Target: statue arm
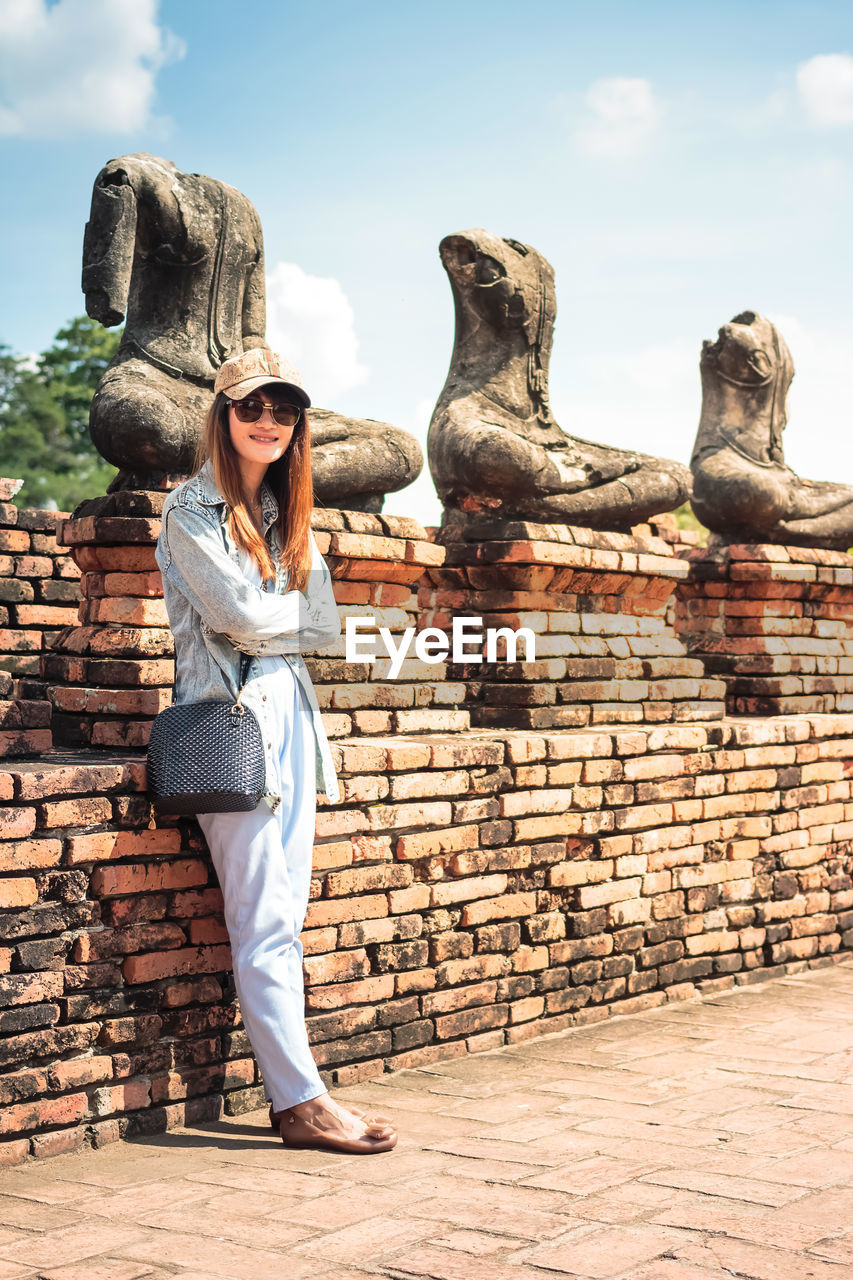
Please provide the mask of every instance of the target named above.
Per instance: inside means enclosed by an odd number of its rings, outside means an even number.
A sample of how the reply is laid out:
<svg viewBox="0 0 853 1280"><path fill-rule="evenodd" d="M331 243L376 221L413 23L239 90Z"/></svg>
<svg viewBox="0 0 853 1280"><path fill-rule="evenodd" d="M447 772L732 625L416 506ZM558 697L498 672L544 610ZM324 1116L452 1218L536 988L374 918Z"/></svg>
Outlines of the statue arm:
<svg viewBox="0 0 853 1280"><path fill-rule="evenodd" d="M124 172L104 169L97 177L93 190L90 217L85 229L83 255L82 286L86 299L86 313L107 327L121 323L125 316L132 272L137 226L137 198Z"/></svg>
<svg viewBox="0 0 853 1280"><path fill-rule="evenodd" d="M241 329L244 350L265 345L266 313L264 252L261 225L256 215L256 240L258 250L256 262L249 270L244 292Z"/></svg>

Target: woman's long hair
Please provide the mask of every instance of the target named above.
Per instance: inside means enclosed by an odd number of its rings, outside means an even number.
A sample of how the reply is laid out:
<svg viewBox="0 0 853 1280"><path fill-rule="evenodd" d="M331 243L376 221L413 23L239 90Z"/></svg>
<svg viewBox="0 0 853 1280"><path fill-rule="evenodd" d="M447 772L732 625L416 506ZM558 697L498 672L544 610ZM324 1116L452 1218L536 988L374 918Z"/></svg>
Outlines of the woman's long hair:
<svg viewBox="0 0 853 1280"><path fill-rule="evenodd" d="M277 525L281 547L280 564L288 573L288 584L291 589L303 590L307 583L311 565L310 521L313 504L313 492L310 455L310 432L305 409L303 409L285 454L268 466L264 479L271 489L278 503ZM275 567L267 541L258 531L251 517L243 491L237 453L231 441L228 426L228 399L222 392L215 397L205 418L196 449L193 470L194 475L207 459L211 459L215 483L228 504L228 524L235 542L249 553L257 564L264 582L276 579Z"/></svg>

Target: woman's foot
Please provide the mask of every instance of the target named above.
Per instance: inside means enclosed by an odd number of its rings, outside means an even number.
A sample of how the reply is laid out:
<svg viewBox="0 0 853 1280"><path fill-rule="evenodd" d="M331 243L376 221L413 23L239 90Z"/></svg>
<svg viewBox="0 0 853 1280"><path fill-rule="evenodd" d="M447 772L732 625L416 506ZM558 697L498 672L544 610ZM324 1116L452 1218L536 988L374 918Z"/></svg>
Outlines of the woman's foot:
<svg viewBox="0 0 853 1280"><path fill-rule="evenodd" d="M397 1144L397 1134L392 1122L384 1117L368 1117L363 1114L359 1115L338 1103L326 1093L288 1109L281 1116L279 1132L285 1145L293 1147L335 1150L355 1154L365 1154L389 1150Z"/></svg>
<svg viewBox="0 0 853 1280"><path fill-rule="evenodd" d="M280 1111L274 1111L272 1102L270 1103L269 1112L269 1117L271 1128L277 1132L279 1132L282 1119L287 1115L289 1109L285 1109ZM348 1109L356 1116L361 1118L365 1118L367 1113L357 1106L351 1104Z"/></svg>

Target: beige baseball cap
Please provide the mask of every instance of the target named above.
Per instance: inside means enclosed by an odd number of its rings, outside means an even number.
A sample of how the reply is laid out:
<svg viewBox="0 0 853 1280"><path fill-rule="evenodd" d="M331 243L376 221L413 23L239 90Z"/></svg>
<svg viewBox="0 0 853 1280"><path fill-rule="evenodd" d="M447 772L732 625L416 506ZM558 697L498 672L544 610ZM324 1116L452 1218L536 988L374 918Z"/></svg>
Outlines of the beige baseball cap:
<svg viewBox="0 0 853 1280"><path fill-rule="evenodd" d="M301 377L296 368L268 347L257 347L224 361L217 373L214 384L214 394L225 393L232 399L242 399L264 385L277 384L285 386L294 393L296 400L305 407L310 407L311 401L303 387Z"/></svg>

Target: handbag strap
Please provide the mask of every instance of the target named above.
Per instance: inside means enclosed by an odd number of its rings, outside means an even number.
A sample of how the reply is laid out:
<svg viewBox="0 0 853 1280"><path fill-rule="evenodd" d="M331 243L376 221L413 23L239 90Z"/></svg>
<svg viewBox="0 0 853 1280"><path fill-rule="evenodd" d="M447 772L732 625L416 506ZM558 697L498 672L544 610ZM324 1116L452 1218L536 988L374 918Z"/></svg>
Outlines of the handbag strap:
<svg viewBox="0 0 853 1280"><path fill-rule="evenodd" d="M242 705L241 701L243 689L245 685L251 660L251 655L245 653L241 653L240 672L240 685L235 705L239 705L242 710Z"/></svg>
<svg viewBox="0 0 853 1280"><path fill-rule="evenodd" d="M251 663L252 655L241 652L240 675L238 694L234 705L240 705L242 709L241 697L248 675L249 668ZM173 683L172 690L171 705L175 705L175 688Z"/></svg>
<svg viewBox="0 0 853 1280"><path fill-rule="evenodd" d="M245 653L241 653L240 682L240 686L241 690L247 678L249 669L251 662L251 655Z"/></svg>

